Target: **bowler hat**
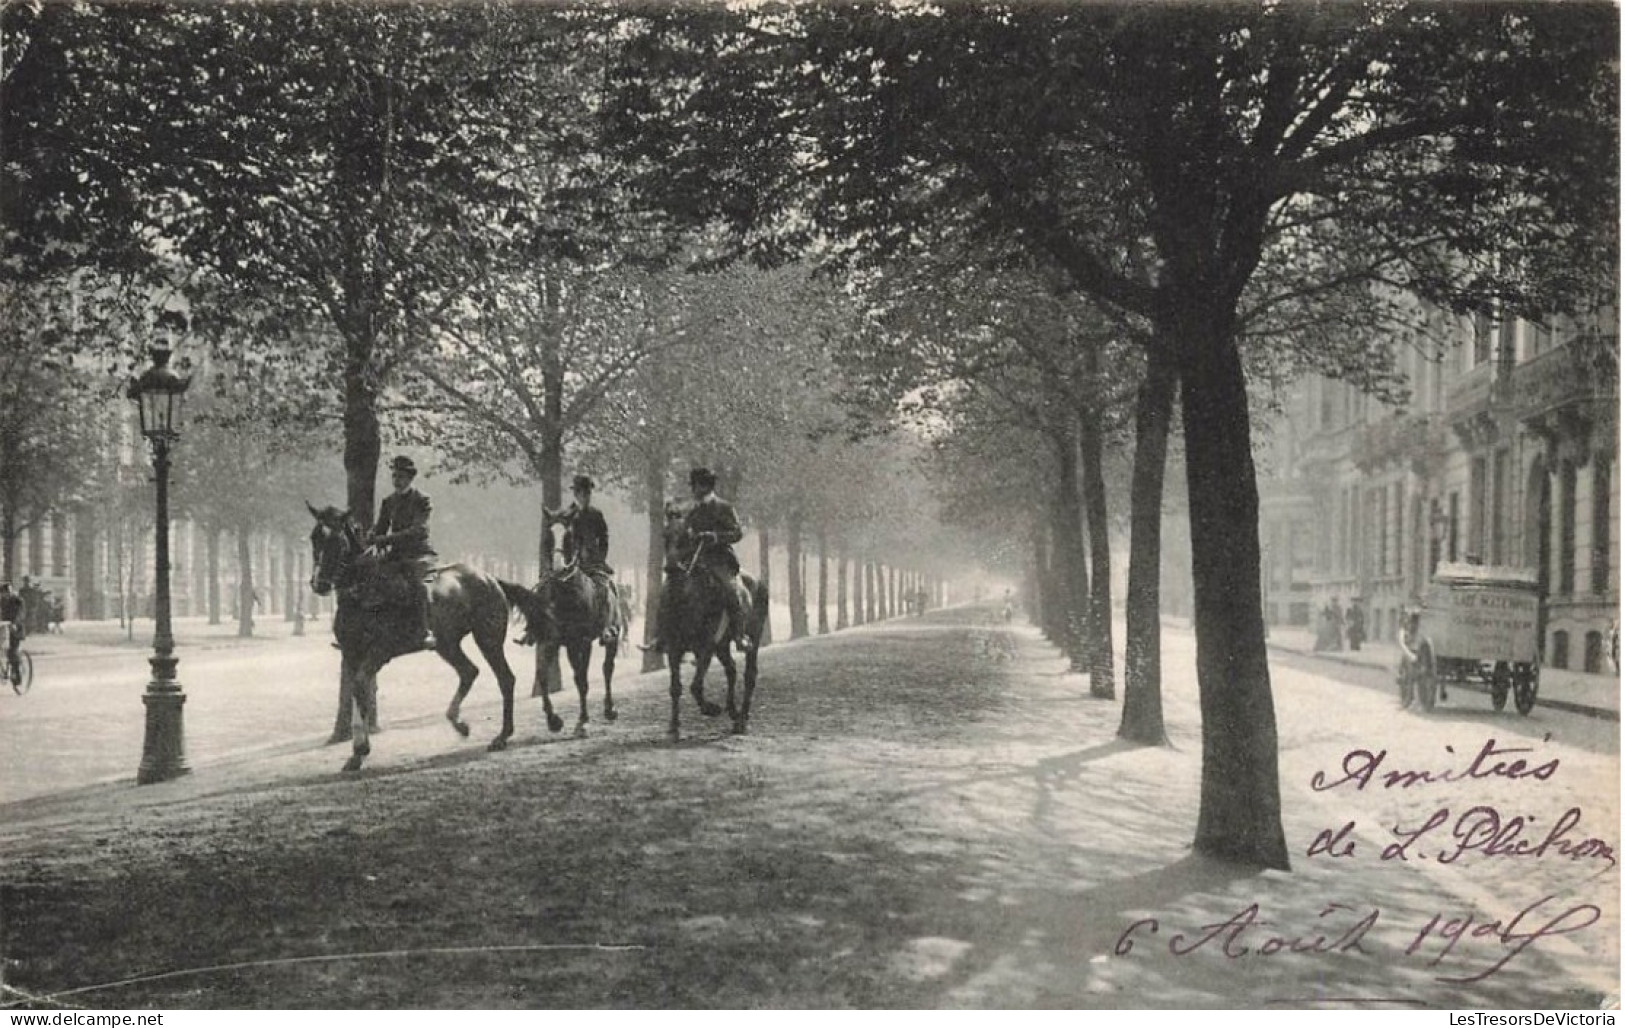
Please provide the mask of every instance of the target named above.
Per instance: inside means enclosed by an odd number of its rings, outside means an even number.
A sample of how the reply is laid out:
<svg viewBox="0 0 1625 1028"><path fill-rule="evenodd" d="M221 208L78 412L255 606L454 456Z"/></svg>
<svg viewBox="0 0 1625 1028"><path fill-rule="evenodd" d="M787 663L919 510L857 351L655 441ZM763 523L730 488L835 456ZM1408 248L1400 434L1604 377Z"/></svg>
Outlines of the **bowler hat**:
<svg viewBox="0 0 1625 1028"><path fill-rule="evenodd" d="M710 469L703 467L694 467L689 474L689 482L691 486L697 486L707 488L714 487L717 480L716 476Z"/></svg>
<svg viewBox="0 0 1625 1028"><path fill-rule="evenodd" d="M392 472L403 472L409 475L417 475L417 469L412 459L403 455L394 458L389 465Z"/></svg>
<svg viewBox="0 0 1625 1028"><path fill-rule="evenodd" d="M582 474L574 477L572 485L572 491L591 491L595 488L595 484L592 478L588 475Z"/></svg>

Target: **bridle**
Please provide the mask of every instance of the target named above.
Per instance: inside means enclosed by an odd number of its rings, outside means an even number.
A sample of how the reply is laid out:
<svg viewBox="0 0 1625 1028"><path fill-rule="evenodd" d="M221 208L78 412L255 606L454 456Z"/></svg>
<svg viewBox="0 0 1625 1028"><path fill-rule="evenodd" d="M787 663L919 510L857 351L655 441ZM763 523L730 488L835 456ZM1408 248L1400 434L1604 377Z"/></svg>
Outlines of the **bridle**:
<svg viewBox="0 0 1625 1028"><path fill-rule="evenodd" d="M343 589L355 580L355 557L363 550L353 520L346 515L335 518L318 513L316 526L311 533L314 560L310 588L319 595L325 595L333 589Z"/></svg>

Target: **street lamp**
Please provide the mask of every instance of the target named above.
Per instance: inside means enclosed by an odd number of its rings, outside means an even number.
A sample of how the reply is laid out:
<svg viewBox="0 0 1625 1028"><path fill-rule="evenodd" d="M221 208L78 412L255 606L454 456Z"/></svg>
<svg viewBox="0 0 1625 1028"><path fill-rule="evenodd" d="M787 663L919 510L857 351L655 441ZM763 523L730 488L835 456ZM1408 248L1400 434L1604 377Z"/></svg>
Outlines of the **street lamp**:
<svg viewBox="0 0 1625 1028"><path fill-rule="evenodd" d="M189 773L184 754L182 707L186 697L175 675L176 664L171 621L170 587L168 486L170 446L178 439L189 376L184 378L168 368L171 352L168 342L160 340L152 346L153 365L130 383L127 396L138 404L141 432L150 445L155 472L156 502L155 550L155 620L154 655L149 661L154 672L143 699L147 710L143 754L137 777L138 784L149 784L168 780ZM168 312L160 317L160 327L185 326L184 316Z"/></svg>

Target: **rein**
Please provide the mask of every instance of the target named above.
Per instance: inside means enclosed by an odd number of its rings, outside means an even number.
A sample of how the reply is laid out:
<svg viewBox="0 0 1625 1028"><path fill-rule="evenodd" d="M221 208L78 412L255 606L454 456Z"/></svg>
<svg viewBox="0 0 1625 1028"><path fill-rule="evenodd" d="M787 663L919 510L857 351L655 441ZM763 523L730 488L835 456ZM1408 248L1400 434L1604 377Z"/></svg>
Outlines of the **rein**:
<svg viewBox="0 0 1625 1028"><path fill-rule="evenodd" d="M698 562L707 544L706 540L701 539L692 556L686 565L681 565L683 571L685 575L690 574Z"/></svg>
<svg viewBox="0 0 1625 1028"><path fill-rule="evenodd" d="M343 548L331 557L331 570L325 560L318 570L334 589L340 590L352 587L355 583L354 565L357 553L361 552L361 545L354 524L347 519L344 523L330 531L329 547L333 539L343 542Z"/></svg>

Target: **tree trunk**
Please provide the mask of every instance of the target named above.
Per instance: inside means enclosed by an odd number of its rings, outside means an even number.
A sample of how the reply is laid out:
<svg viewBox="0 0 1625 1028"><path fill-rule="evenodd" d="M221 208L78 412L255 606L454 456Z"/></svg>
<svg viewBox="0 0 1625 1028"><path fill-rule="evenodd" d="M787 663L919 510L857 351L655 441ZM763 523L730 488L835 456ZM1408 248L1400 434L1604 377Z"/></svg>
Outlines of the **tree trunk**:
<svg viewBox="0 0 1625 1028"><path fill-rule="evenodd" d="M817 591L817 631L820 635L830 633L828 613L828 572L829 568L827 532L821 524L817 531L818 568Z"/></svg>
<svg viewBox="0 0 1625 1028"><path fill-rule="evenodd" d="M758 532L759 548L759 564L760 570L758 578L763 591L769 590L771 541L769 529L764 525ZM761 634L757 644L764 646L769 644L772 640L771 623L772 619L770 615L761 627ZM770 590L767 595L772 596Z"/></svg>
<svg viewBox="0 0 1625 1028"><path fill-rule="evenodd" d="M1115 699L1115 672L1112 633L1112 610L1109 524L1102 464L1103 439L1099 415L1093 408L1080 411L1080 422L1081 489L1088 530L1091 576L1088 620L1090 665L1090 696L1102 699Z"/></svg>
<svg viewBox="0 0 1625 1028"><path fill-rule="evenodd" d="M283 594L284 593L283 604L284 622L295 622L298 584L297 567L297 544L293 537L284 537L282 543Z"/></svg>
<svg viewBox="0 0 1625 1028"><path fill-rule="evenodd" d="M238 565L239 569L238 612L238 627L237 636L242 637L252 637L254 625L253 616L255 602L255 590L251 548L250 529L245 525L239 525L236 530Z"/></svg>
<svg viewBox="0 0 1625 1028"><path fill-rule="evenodd" d="M560 350L558 313L562 300L557 275L543 275L545 321L540 328L540 354L543 371L543 422L541 429L538 475L542 488L542 510L560 510L563 505L563 408L564 370ZM538 644L536 648L536 664L531 693L532 697L559 693L563 687L559 649L555 646ZM538 557L540 574L545 575L552 567L556 546L553 530L544 516L539 516Z"/></svg>
<svg viewBox="0 0 1625 1028"><path fill-rule="evenodd" d="M362 273L353 269L360 264L359 258L350 260L345 291L349 308L340 327L346 342L343 406L344 448L343 456L348 508L364 534L373 523L376 476L381 448L380 429L376 410L377 382L372 360L376 346L376 305L369 300ZM351 739L352 687L350 677L341 674L330 744ZM211 588L211 624L219 624L217 577Z"/></svg>
<svg viewBox="0 0 1625 1028"><path fill-rule="evenodd" d="M649 457L645 465L643 479L644 498L647 511L648 544L645 571L647 586L644 592L644 646L654 643L659 626L659 607L661 592L664 586L664 511L666 479L670 458L663 448L658 448ZM662 669L666 664L663 655L646 649L642 655L642 670L646 672Z"/></svg>
<svg viewBox="0 0 1625 1028"><path fill-rule="evenodd" d="M836 604L836 616L835 631L845 630L850 624L848 617L848 560L844 552L837 555L836 560L836 586L835 590Z"/></svg>
<svg viewBox="0 0 1625 1028"><path fill-rule="evenodd" d="M16 579L16 556L18 533L17 518L14 506L8 502L3 512L0 512L0 548L3 548L3 565L4 579L10 581Z"/></svg>
<svg viewBox="0 0 1625 1028"><path fill-rule="evenodd" d="M1252 455L1245 377L1231 322L1221 311L1189 310L1181 334L1180 391L1190 512L1198 680L1202 718L1203 754L1201 804L1194 847L1200 852L1227 860L1284 870L1290 868L1281 820L1277 736L1263 624L1258 533L1258 496Z"/></svg>
<svg viewBox="0 0 1625 1028"><path fill-rule="evenodd" d="M221 528L210 525L206 531L206 555L208 580L207 584L208 624L218 626L221 622L220 558Z"/></svg>
<svg viewBox="0 0 1625 1028"><path fill-rule="evenodd" d="M808 614L806 604L806 592L802 564L801 518L799 514L792 514L787 521L787 579L791 626L790 639L796 639L808 636Z"/></svg>
<svg viewBox="0 0 1625 1028"><path fill-rule="evenodd" d="M1170 359L1159 346L1148 354L1146 377L1140 388L1136 408L1135 450L1131 489L1131 533L1128 583L1124 706L1118 734L1123 739L1150 745L1167 744L1162 705L1160 669L1160 580L1162 507L1169 427L1176 379Z"/></svg>
<svg viewBox="0 0 1625 1028"><path fill-rule="evenodd" d="M876 599L876 564L871 561L866 561L864 567L864 618L866 624L874 622L877 616Z"/></svg>
<svg viewBox="0 0 1625 1028"><path fill-rule="evenodd" d="M1030 530L1030 543L1032 548L1031 561L1027 571L1027 583L1024 589L1027 620L1040 627L1044 624L1047 613L1043 584L1044 568L1046 563L1044 531L1040 525L1034 525Z"/></svg>
<svg viewBox="0 0 1625 1028"><path fill-rule="evenodd" d="M1051 439L1059 473L1051 508L1052 563L1051 572L1054 583L1051 590L1058 603L1051 615L1051 625L1060 632L1057 639L1066 650L1072 671L1089 672L1091 664L1088 610L1090 601L1088 570L1083 548L1082 504L1080 495L1078 437L1077 427L1074 423L1066 431L1053 433Z"/></svg>

